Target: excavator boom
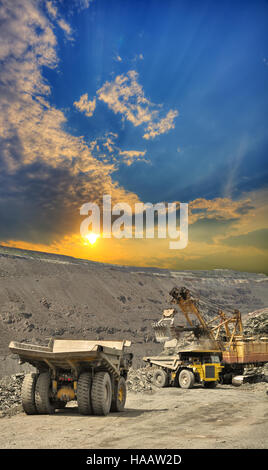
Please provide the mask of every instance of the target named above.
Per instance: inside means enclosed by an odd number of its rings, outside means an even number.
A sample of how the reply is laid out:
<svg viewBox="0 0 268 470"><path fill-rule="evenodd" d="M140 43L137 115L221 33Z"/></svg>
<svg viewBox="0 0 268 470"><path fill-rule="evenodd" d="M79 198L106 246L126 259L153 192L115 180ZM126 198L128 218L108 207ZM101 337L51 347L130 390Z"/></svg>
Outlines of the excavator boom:
<svg viewBox="0 0 268 470"><path fill-rule="evenodd" d="M156 340L160 342L164 342L174 338L179 339L182 333L187 332L192 332L197 339L210 341L211 349L225 351L227 342L230 346L233 342L236 335L243 335L243 330L240 310L235 310L231 316L229 316L219 308L216 316L212 320L206 321L199 310L198 303L198 298L193 297L189 289L185 287L175 287L168 293L171 297L171 303L178 305L186 321L188 326L182 325L174 326L174 318L177 313L176 308L163 310L162 318L157 322L152 325L155 331ZM224 337L224 344L222 339Z"/></svg>

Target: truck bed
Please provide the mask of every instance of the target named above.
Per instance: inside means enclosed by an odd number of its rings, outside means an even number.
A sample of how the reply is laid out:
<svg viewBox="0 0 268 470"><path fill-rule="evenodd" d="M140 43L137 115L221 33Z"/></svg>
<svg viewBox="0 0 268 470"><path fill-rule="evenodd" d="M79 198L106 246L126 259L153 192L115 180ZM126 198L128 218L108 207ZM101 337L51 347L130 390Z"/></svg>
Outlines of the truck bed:
<svg viewBox="0 0 268 470"><path fill-rule="evenodd" d="M9 348L12 353L17 354L22 362L27 362L40 369L40 366L59 367L63 369L68 369L77 367L80 365L91 364L102 361L106 363L114 372L119 369L120 363L125 353L125 348L130 346L131 342L126 340L118 341L75 340L55 339L47 346L34 345L25 343L13 342L9 343Z"/></svg>

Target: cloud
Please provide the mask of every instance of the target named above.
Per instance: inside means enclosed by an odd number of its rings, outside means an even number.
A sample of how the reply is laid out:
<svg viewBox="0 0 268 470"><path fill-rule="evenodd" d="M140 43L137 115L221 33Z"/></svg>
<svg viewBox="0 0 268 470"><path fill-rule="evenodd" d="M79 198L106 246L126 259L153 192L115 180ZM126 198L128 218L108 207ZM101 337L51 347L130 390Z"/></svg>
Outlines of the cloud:
<svg viewBox="0 0 268 470"><path fill-rule="evenodd" d="M1 240L8 239L47 242L61 237L78 230L81 220L79 209L83 202L98 202L101 206L103 194L111 194L114 202L125 201L132 205L140 200L135 194L127 191L111 178L116 168L113 161L102 162L93 154L94 144L87 143L82 136L75 136L65 130L66 117L64 113L49 103L50 85L43 76L43 66L54 68L58 67L57 41L51 21L35 1L27 0L12 2L5 0L1 3L0 14L2 22L0 33L0 200ZM92 112L89 105L85 112Z"/></svg>
<svg viewBox="0 0 268 470"><path fill-rule="evenodd" d="M137 83L136 79L138 74L134 71L130 71L125 75L118 75L113 82L107 82L97 91L98 99L105 102L108 106L111 109L116 113L120 113L127 119L135 125L133 126L138 126L145 122L148 122L151 118L151 114L149 111L149 102L145 97L141 86Z"/></svg>
<svg viewBox="0 0 268 470"><path fill-rule="evenodd" d="M79 111L84 113L87 117L91 117L93 114L95 110L96 106L96 98L94 98L91 102L88 98L88 94L86 93L80 97L79 101L76 101L73 103L74 105Z"/></svg>
<svg viewBox="0 0 268 470"><path fill-rule="evenodd" d="M113 204L124 201L132 207L140 200L135 193L128 191L115 180L115 173L120 163L130 165L135 162L146 162L147 153L145 149L135 149L119 148L117 133L105 133L101 136L92 136L92 142L87 142L83 136L76 136L67 131L65 112L50 104L50 86L43 74L43 67L54 69L60 66L57 55L57 38L55 34L55 22L61 19L54 3L50 1L50 16L46 16L38 1L30 0L2 0L0 8L1 25L0 38L0 232L1 240L25 241L36 246L46 244L49 252L52 245L60 252L64 243L70 255L76 249L79 256L79 227L81 220L78 209L85 202L97 202L101 207L103 194L111 194ZM100 261L109 261L117 256L119 262L159 265L166 255L166 267L174 262L178 268L183 265L191 269L193 257L199 269L205 266L212 267L218 264L229 267L231 262L236 266L248 267L248 246L253 247L250 251L253 266L267 262L259 248L264 248L264 237L268 234L262 230L267 211L267 194L250 195L241 200L234 200L230 197L211 199L199 198L189 202L190 239L189 250L183 251L184 263L180 264L180 257L172 257L165 247L166 240L157 241L159 249L141 240L139 255L134 239L132 251L128 249L128 242L118 245L108 245L106 259L100 254ZM176 110L164 110L163 106L152 103L146 96L135 71L130 71L104 84L93 101L85 97L83 113L94 112L92 103L98 98L135 126L141 126L150 139L173 128ZM210 239L200 246L199 239L206 236L206 227L210 232ZM191 242L191 229L196 230L196 241ZM232 188L236 178L233 174L227 188ZM254 265L255 254L258 250L259 259ZM241 159L246 149L241 148ZM83 105L81 98L76 102ZM245 248L241 252L240 243ZM239 155L237 165L241 164Z"/></svg>
<svg viewBox="0 0 268 470"><path fill-rule="evenodd" d="M113 59L118 62L122 62L122 60L121 56L118 55Z"/></svg>
<svg viewBox="0 0 268 470"><path fill-rule="evenodd" d="M171 129L175 128L174 120L178 115L178 111L170 110L167 114L165 118L163 118L158 122L152 123L147 125L147 131L144 135L143 137L148 140L148 139L153 138L158 135L165 133Z"/></svg>
<svg viewBox="0 0 268 470"><path fill-rule="evenodd" d="M144 57L142 53L138 54L136 54L133 59L133 62L135 62L139 60L144 60Z"/></svg>
<svg viewBox="0 0 268 470"><path fill-rule="evenodd" d="M91 2L92 4L94 0L75 0L75 3L80 10L87 9L90 5Z"/></svg>
<svg viewBox="0 0 268 470"><path fill-rule="evenodd" d="M190 231L190 238L191 242L212 243L216 240L218 236L224 236L230 230L233 225L238 219L226 219L204 218L200 218L194 222L191 226Z"/></svg>
<svg viewBox="0 0 268 470"><path fill-rule="evenodd" d="M58 22L59 27L63 30L68 38L69 39L73 38L72 37L72 30L69 24L63 19L59 19Z"/></svg>
<svg viewBox="0 0 268 470"><path fill-rule="evenodd" d="M244 234L236 236L232 236L224 239L223 244L230 246L239 246L237 247L245 246L258 248L267 250L268 248L268 230L267 228L265 229L261 229L257 230Z"/></svg>
<svg viewBox="0 0 268 470"><path fill-rule="evenodd" d="M46 3L46 7L50 16L55 19L57 16L57 12L58 14L57 8L53 3L52 1L47 1Z"/></svg>
<svg viewBox="0 0 268 470"><path fill-rule="evenodd" d="M56 59L55 47L56 43L56 38L53 32L53 27L43 14L38 9L35 2L28 0L29 1L18 0L12 3L7 0L3 0L0 7L1 27L0 60L5 60L8 56L10 61L14 67L14 61L20 59L20 63L17 65L17 69L23 69L25 61L28 66L30 61L34 62L33 66L36 65L45 65L50 66L55 65ZM30 73L28 80L31 80ZM1 69L1 74L4 72Z"/></svg>
<svg viewBox="0 0 268 470"><path fill-rule="evenodd" d="M69 40L73 39L72 38L72 29L70 25L58 14L58 10L55 4L51 1L46 1L46 6L48 13L53 20L55 20L58 25L64 32Z"/></svg>
<svg viewBox="0 0 268 470"><path fill-rule="evenodd" d="M147 161L145 158L146 151L139 151L133 150L130 150L126 151L119 151L119 155L123 156L123 160L125 164L128 166L132 165L134 162L139 161L144 161L148 163L148 159Z"/></svg>
<svg viewBox="0 0 268 470"><path fill-rule="evenodd" d="M157 105L151 102L146 98L142 87L138 82L138 72L131 70L124 74L118 75L113 81L105 83L97 92L98 99L107 104L110 109L116 114L120 114L129 121L136 127L141 125L145 126L145 134L142 136L146 139L153 139L158 135L165 133L175 127L174 120L178 113L175 109L167 112L166 116L162 117L163 112L161 105Z"/></svg>
<svg viewBox="0 0 268 470"><path fill-rule="evenodd" d="M120 163L122 162L128 166L130 166L135 162L139 161L149 163L149 159L144 157L148 151L144 150L122 150L119 146L116 141L118 138L118 134L111 132L107 132L104 137L97 138L91 143L92 147L92 153L97 157L103 160L113 162L114 167L117 168Z"/></svg>
<svg viewBox="0 0 268 470"><path fill-rule="evenodd" d="M118 135L114 133L108 133L104 140L103 147L106 147L109 152L109 153L113 153L115 151L116 147L114 140L114 139L118 137Z"/></svg>
<svg viewBox="0 0 268 470"><path fill-rule="evenodd" d="M231 220L240 219L242 214L247 214L254 209L254 207L251 202L250 198L235 201L230 198L215 198L210 200L203 198L199 198L189 202L189 222L194 223L198 220L202 219Z"/></svg>

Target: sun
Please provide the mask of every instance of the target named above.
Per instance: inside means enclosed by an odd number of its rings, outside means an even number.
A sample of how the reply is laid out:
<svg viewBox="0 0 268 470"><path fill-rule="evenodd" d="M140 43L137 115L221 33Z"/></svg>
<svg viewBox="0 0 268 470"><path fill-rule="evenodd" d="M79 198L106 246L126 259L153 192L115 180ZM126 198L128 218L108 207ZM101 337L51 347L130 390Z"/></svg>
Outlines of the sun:
<svg viewBox="0 0 268 470"><path fill-rule="evenodd" d="M99 234L96 234L92 232L91 232L84 237L91 245L94 245L95 244L97 240L100 236Z"/></svg>

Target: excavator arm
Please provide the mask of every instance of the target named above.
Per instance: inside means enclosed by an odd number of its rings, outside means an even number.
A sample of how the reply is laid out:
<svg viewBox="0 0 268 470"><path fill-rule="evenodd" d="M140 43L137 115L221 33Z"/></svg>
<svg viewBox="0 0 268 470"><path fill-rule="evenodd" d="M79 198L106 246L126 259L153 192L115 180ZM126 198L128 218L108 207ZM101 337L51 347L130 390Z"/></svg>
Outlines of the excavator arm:
<svg viewBox="0 0 268 470"><path fill-rule="evenodd" d="M235 310L233 315L229 317L221 310L218 311L218 315L211 320L206 322L199 310L197 300L191 294L190 290L185 287L178 288L174 287L169 293L172 298L171 303L178 305L186 320L189 326L187 327L181 325L177 326L174 325L174 317L177 312L176 308L164 310L161 319L157 322L153 324L157 341L163 342L175 338L179 338L183 332L192 332L197 339L203 338L209 340L213 349L225 350L225 348L220 335L224 329L225 340L231 345L235 335L243 334L241 315L239 311ZM195 323L197 319L198 324Z"/></svg>

